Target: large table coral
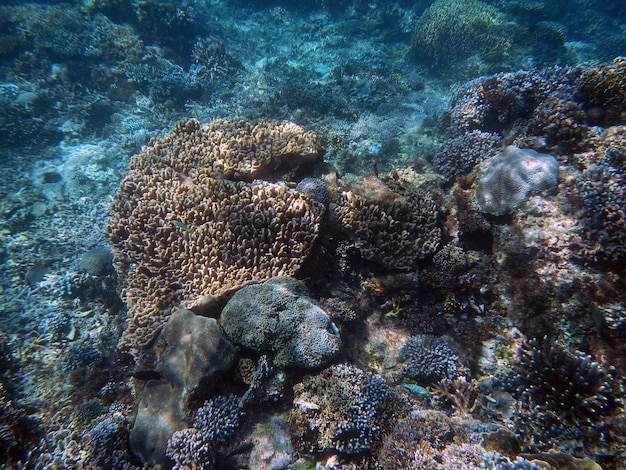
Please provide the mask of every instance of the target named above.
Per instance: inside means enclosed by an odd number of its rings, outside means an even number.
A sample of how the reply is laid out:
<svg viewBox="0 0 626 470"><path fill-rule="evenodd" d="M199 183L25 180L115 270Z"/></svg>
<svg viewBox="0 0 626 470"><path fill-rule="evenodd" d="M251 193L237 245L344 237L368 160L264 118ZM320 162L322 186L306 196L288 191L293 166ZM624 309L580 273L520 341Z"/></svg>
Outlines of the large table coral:
<svg viewBox="0 0 626 470"><path fill-rule="evenodd" d="M273 276L295 274L307 258L317 237L324 206L304 194L268 180L317 162L322 152L317 136L292 123L264 121L256 125L241 121L217 121L202 127L196 119L178 123L172 134L153 140L132 160L113 207L114 214L109 223L108 230L115 254L114 262L120 278L121 294L129 309L129 324L120 341L121 347L133 351L150 345L169 317L172 308L182 304L198 312L208 307L212 302L246 284L265 281Z"/></svg>

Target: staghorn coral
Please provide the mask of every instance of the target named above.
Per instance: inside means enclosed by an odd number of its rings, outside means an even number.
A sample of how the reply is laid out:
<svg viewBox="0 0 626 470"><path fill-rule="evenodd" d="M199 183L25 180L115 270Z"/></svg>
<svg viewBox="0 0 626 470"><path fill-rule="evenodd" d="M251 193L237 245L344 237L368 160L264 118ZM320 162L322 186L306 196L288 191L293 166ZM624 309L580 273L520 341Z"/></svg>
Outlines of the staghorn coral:
<svg viewBox="0 0 626 470"><path fill-rule="evenodd" d="M351 365L340 364L330 367L317 376L308 377L294 387L294 405L290 417L291 423L298 447L304 452L321 452L332 450L348 455L362 454L374 450L380 443L386 426L391 425L402 403L393 391L380 376L365 372Z"/></svg>
<svg viewBox="0 0 626 470"><path fill-rule="evenodd" d="M455 379L460 376L465 375L469 372L467 368L462 362L457 353L453 351L448 342L441 338L430 335L417 335L407 339L399 352L399 360L402 364L402 377L415 381L420 385L428 386L442 379Z"/></svg>
<svg viewBox="0 0 626 470"><path fill-rule="evenodd" d="M331 218L340 230L350 235L352 242L363 259L376 262L390 269L412 269L417 261L431 254L438 248L441 238L441 231L438 224L438 210L429 193L407 191L403 193L393 191L381 181L375 178L362 180L361 187L351 191L343 191L330 206Z"/></svg>
<svg viewBox="0 0 626 470"><path fill-rule="evenodd" d="M115 255L114 263L120 279L121 295L129 310L130 322L120 341L120 347L136 352L151 344L169 317L172 308L182 303L196 312L205 311L243 285L266 280L273 276L294 274L306 260L316 239L324 209L323 205L296 191L257 178L278 178L285 171L312 164L318 160L321 151L317 137L292 123L265 121L255 125L242 121L218 121L203 126L196 120L178 122L172 134L154 140L132 159L129 172L124 179L113 207L114 214L107 227Z"/></svg>
<svg viewBox="0 0 626 470"><path fill-rule="evenodd" d="M262 284L247 286L238 291L225 306L220 317L221 325L227 337L235 343L256 352L271 355L272 362L280 367L291 366L303 367L308 369L320 367L326 364L340 351L341 343L338 329L324 311L308 299L306 289L302 282L288 277L275 277Z"/></svg>
<svg viewBox="0 0 626 470"><path fill-rule="evenodd" d="M554 192L558 184L558 162L553 156L530 149L523 149L513 146L508 146L492 160L479 180L476 192L476 200L482 211L493 215L501 215L513 212L527 199L530 194L548 192Z"/></svg>
<svg viewBox="0 0 626 470"><path fill-rule="evenodd" d="M621 392L611 370L594 361L592 357L579 352L572 353L544 337L531 340L525 345L520 363L514 381L517 387L516 393L520 406L520 410L517 415L517 423L520 433L524 436L527 446L531 448L546 449L565 439L572 438L581 438L589 443L604 439L603 434L607 427L611 416L618 412L621 406Z"/></svg>

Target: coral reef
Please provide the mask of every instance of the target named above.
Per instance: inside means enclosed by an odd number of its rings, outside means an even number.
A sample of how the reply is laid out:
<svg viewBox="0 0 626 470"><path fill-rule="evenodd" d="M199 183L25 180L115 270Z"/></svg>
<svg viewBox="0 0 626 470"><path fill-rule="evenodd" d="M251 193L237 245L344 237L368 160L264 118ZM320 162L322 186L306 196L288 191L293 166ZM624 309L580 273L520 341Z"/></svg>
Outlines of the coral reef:
<svg viewBox="0 0 626 470"><path fill-rule="evenodd" d="M476 192L476 197L478 205L482 211L494 215L501 215L511 213L525 201L531 194L544 193L555 193L558 183L558 162L553 156L541 153L531 149L523 149L513 146L508 146L491 161L479 180Z"/></svg>
<svg viewBox="0 0 626 470"><path fill-rule="evenodd" d="M380 445L386 427L392 423L396 414L401 411L402 402L380 376L362 371L354 366L346 364L332 366L316 376L308 377L294 387L294 402L290 418L298 448L307 453L333 450L348 455L361 454L371 452Z"/></svg>
<svg viewBox="0 0 626 470"><path fill-rule="evenodd" d="M469 370L463 363L458 354L453 351L446 340L430 335L419 335L408 338L400 350L398 359L402 366L402 376L406 379L414 381L423 386L429 386L443 379L453 379L468 374Z"/></svg>
<svg viewBox="0 0 626 470"><path fill-rule="evenodd" d="M307 298L306 288L302 282L288 277L274 277L262 284L247 286L236 292L223 309L220 318L221 325L229 339L235 343L258 353L271 355L272 362L279 367L295 366L308 369L321 367L329 362L340 351L341 343L338 329L324 311Z"/></svg>
<svg viewBox="0 0 626 470"><path fill-rule="evenodd" d="M194 311L201 311L214 304L217 298L251 282L261 282L273 276L294 274L306 260L315 241L324 209L321 204L298 192L280 185L259 180L245 182L260 177L279 177L283 172L314 163L321 153L316 136L291 123L263 122L255 126L242 121L218 121L201 127L197 120L177 123L173 134L155 140L133 159L114 206L115 213L108 226L123 298L128 305L130 321L120 343L123 348L141 349L152 342L176 305L183 302Z"/></svg>
<svg viewBox="0 0 626 470"><path fill-rule="evenodd" d="M436 0L192 1L89 0L82 2L3 2L0 9L0 258L0 398L0 467L40 470L95 468L334 469L430 468L439 469L624 468L626 433L623 399L626 321L624 192L626 60L612 56L625 50L624 10L617 1ZM552 155L558 162L558 194L531 198L507 215L491 217L477 203L481 171L508 145ZM257 350L228 341L218 317L235 292L278 276L300 279L307 287L274 299L303 309L273 309L270 318L255 315L258 302L247 298L249 331L236 330L232 336L256 338L274 327L293 336ZM533 341L536 353L520 348L525 339L547 334L554 342ZM315 313L284 329L275 320L294 321L293 311ZM148 142L149 138L173 127L173 133ZM321 370L338 357L345 364ZM242 405L249 419L240 427ZM575 407L577 389L584 405Z"/></svg>
<svg viewBox="0 0 626 470"><path fill-rule="evenodd" d="M591 357L580 352L571 353L546 337L530 340L524 350L514 381L517 387L516 394L521 406L517 421L519 431L524 437L527 446L532 449L548 449L556 444L569 439L581 439L589 445L603 436L607 431L611 416L617 413L622 405L623 393L611 370L596 361Z"/></svg>
<svg viewBox="0 0 626 470"><path fill-rule="evenodd" d="M415 470L427 468L439 470L460 469L475 469L492 468L502 470L538 470L539 467L520 457L511 459L498 452L488 451L483 447L473 443L484 439L494 433L498 432L498 428L468 419L449 418L444 412L432 410L414 410L398 420L392 431L385 438L379 457L380 461L385 462L384 468L391 470L402 469Z"/></svg>
<svg viewBox="0 0 626 470"><path fill-rule="evenodd" d="M567 165L564 170L575 170L580 172L573 187L566 192L573 205L583 205L584 213L580 219L584 228L585 245L582 250L585 258L618 270L623 259L623 209L624 175L621 152L623 114L626 109L626 60L618 57L609 63L583 67L556 67L511 73L502 73L474 80L460 89L441 118L439 125L447 138L433 160L449 177L471 173L470 164L474 163L475 150L465 150L470 156L468 163L459 170L458 147L466 140L473 143L478 133L487 133L494 146L499 138L500 145L512 143L550 153ZM482 144L480 139L476 144L479 149Z"/></svg>

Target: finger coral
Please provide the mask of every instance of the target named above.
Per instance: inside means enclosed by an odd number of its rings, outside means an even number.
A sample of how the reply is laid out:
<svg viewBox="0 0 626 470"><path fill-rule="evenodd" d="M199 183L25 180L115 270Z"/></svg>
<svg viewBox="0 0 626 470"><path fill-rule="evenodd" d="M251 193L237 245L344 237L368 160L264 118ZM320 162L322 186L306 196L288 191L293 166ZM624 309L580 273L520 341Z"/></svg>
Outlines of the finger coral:
<svg viewBox="0 0 626 470"><path fill-rule="evenodd" d="M114 263L120 279L121 295L129 309L129 324L120 341L121 347L135 352L151 344L169 317L172 308L182 303L196 312L205 310L223 296L248 283L265 281L273 276L294 274L306 260L316 239L324 208L322 204L297 191L258 178L277 179L287 171L293 172L316 162L322 153L317 136L290 122L263 121L255 125L242 121L217 121L203 126L196 120L178 122L173 133L153 140L132 160L113 207L114 214L107 227L115 255Z"/></svg>

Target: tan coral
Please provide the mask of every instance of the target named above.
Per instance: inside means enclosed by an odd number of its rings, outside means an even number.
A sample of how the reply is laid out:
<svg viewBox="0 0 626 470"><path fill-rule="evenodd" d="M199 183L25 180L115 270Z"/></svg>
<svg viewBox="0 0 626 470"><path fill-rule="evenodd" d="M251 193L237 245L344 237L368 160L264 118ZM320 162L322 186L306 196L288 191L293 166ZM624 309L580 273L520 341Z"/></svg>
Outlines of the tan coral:
<svg viewBox="0 0 626 470"><path fill-rule="evenodd" d="M253 179L262 176L279 178L281 169L290 170L318 159L320 150L317 138L294 124L265 121L255 126L241 121L218 121L202 127L196 119L177 124L173 134L152 140L142 153L134 157L113 207L114 215L109 223L108 230L115 254L115 264L120 278L121 294L129 309L129 324L121 339L120 347L136 350L150 345L169 317L171 309L181 304L199 313L217 305L243 285L264 281L273 276L294 275L308 256L317 237L324 207L306 196L279 184Z"/></svg>
<svg viewBox="0 0 626 470"><path fill-rule="evenodd" d="M364 259L377 262L387 267L397 269L413 269L416 261L432 253L438 248L441 238L441 233L438 223L438 210L432 198L425 192L415 192L405 191L401 194L393 190L382 181L371 177L361 179L358 187L362 195L356 194L357 189L342 192L331 205L332 215L342 230L353 235L355 245Z"/></svg>

